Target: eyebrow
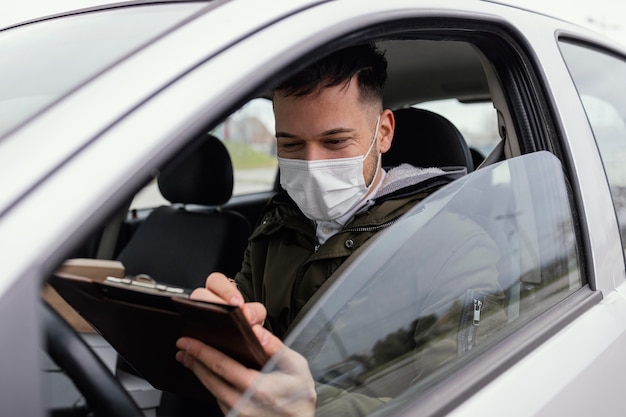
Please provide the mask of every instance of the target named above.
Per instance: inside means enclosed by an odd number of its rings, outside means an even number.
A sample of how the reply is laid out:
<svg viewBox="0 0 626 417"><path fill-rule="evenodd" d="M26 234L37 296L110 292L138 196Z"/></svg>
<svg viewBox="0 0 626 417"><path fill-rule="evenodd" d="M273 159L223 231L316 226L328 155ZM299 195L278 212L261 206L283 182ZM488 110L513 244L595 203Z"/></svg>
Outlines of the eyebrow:
<svg viewBox="0 0 626 417"><path fill-rule="evenodd" d="M348 133L352 133L356 130L354 129L347 128L343 128L339 127L341 128L335 128L322 132L321 136L330 136L338 134ZM282 132L280 131L275 134L276 138L280 138L279 137L291 139L292 138L297 138L297 135L292 134L287 132Z"/></svg>

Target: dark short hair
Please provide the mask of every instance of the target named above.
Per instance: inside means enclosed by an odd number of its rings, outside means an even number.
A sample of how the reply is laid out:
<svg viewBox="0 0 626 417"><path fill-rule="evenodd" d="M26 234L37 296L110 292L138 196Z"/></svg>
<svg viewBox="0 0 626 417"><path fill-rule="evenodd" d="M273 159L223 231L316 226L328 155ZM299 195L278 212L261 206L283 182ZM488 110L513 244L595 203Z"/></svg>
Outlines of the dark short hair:
<svg viewBox="0 0 626 417"><path fill-rule="evenodd" d="M348 47L335 52L309 65L291 77L274 89L273 95L278 94L284 96L301 97L320 92L320 90L348 83L356 74L360 91L361 100L382 100L384 88L387 77L387 62L383 52L379 51L373 43L371 44L364 44Z"/></svg>

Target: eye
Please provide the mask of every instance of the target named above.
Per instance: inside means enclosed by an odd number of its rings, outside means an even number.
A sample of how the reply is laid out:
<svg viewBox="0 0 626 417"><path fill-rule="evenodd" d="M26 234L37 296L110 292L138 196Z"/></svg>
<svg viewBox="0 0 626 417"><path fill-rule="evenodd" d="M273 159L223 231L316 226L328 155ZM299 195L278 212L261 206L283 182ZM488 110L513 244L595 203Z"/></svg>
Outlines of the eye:
<svg viewBox="0 0 626 417"><path fill-rule="evenodd" d="M278 146L279 149L285 151L293 151L299 148L302 144L301 142L290 141L288 142L283 141L279 141Z"/></svg>
<svg viewBox="0 0 626 417"><path fill-rule="evenodd" d="M334 138L332 139L328 139L324 141L324 144L327 148L332 149L340 149L346 146L347 146L349 140L346 138Z"/></svg>
<svg viewBox="0 0 626 417"><path fill-rule="evenodd" d="M345 141L346 140L340 139L333 139L331 140L327 140L326 143L332 145L336 145L341 143Z"/></svg>

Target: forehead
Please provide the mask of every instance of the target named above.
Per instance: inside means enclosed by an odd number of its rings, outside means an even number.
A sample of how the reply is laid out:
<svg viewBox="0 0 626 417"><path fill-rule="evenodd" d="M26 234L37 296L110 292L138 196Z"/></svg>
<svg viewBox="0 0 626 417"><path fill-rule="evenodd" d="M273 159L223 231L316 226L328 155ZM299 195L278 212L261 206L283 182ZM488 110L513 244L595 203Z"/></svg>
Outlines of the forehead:
<svg viewBox="0 0 626 417"><path fill-rule="evenodd" d="M277 127L285 125L285 127L295 124L299 125L308 122L324 121L328 123L339 122L355 122L367 117L369 106L365 105L360 98L358 87L356 83L352 83L325 88L304 96L287 96L276 93L274 97L274 107L275 119Z"/></svg>

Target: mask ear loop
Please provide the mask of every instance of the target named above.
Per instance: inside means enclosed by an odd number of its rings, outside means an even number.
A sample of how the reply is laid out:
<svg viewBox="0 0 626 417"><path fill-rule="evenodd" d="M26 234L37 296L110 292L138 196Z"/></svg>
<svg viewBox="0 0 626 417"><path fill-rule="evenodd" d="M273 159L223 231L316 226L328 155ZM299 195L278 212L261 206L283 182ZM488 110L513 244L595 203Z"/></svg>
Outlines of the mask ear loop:
<svg viewBox="0 0 626 417"><path fill-rule="evenodd" d="M365 155L363 157L363 162L368 157L370 153L373 148L373 146L376 141L380 123L380 115L379 113L378 117L374 135L369 148ZM367 185L367 189L369 190L374 182L378 174L380 167L381 158L381 154L380 151L377 160L376 169L371 181L369 185Z"/></svg>

